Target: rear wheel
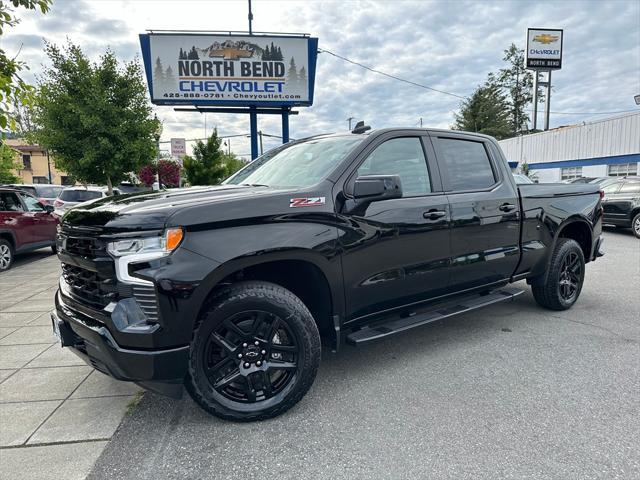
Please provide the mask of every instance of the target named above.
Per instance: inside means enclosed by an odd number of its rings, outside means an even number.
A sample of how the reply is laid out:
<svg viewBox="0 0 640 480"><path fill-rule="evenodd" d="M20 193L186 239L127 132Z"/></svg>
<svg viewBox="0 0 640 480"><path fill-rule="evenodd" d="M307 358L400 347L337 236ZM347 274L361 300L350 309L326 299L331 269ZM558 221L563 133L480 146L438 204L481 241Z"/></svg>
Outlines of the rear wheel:
<svg viewBox="0 0 640 480"><path fill-rule="evenodd" d="M244 282L227 287L215 297L210 308L196 326L191 344L189 370L184 384L193 398L205 411L222 418L239 421L261 420L277 416L291 407L303 397L313 383L320 361L320 338L314 319L302 301L291 292L277 285L265 282Z"/></svg>
<svg viewBox="0 0 640 480"><path fill-rule="evenodd" d="M6 240L0 238L0 271L4 271L9 269L13 262L14 257L14 253L12 245Z"/></svg>
<svg viewBox="0 0 640 480"><path fill-rule="evenodd" d="M640 239L640 213L637 213L632 221L632 230L635 236Z"/></svg>
<svg viewBox="0 0 640 480"><path fill-rule="evenodd" d="M549 267L546 283L532 286L532 292L537 303L542 306L554 310L567 310L577 301L583 285L585 269L584 255L580 246L575 240L562 238L557 241Z"/></svg>

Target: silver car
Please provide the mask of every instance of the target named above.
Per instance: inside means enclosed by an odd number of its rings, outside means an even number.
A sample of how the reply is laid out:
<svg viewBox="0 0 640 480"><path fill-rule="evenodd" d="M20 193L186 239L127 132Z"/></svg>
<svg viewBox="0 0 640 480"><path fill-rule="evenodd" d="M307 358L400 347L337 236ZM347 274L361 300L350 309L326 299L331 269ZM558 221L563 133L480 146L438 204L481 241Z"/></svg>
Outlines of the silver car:
<svg viewBox="0 0 640 480"><path fill-rule="evenodd" d="M99 187L91 186L81 187L70 187L62 190L53 204L55 208L54 214L61 217L67 210L82 203L107 196L108 189L105 187ZM114 195L119 195L120 193L117 189L113 189Z"/></svg>

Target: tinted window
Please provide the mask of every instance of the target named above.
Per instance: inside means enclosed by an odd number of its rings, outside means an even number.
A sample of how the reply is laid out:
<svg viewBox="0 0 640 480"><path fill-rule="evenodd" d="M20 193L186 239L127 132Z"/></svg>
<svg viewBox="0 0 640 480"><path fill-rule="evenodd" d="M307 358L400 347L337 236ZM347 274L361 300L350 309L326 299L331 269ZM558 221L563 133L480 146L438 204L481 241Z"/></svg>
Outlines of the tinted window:
<svg viewBox="0 0 640 480"><path fill-rule="evenodd" d="M620 189L619 193L640 193L640 182L626 182L628 183L624 183Z"/></svg>
<svg viewBox="0 0 640 480"><path fill-rule="evenodd" d="M493 185L496 181L495 175L483 143L479 142L456 139L443 138L439 138L437 142L440 155L443 159L447 169L452 190L456 191L467 190L475 190L487 188Z"/></svg>
<svg viewBox="0 0 640 480"><path fill-rule="evenodd" d="M431 184L426 162L420 139L416 137L390 139L380 145L372 152L358 169L357 176L376 175L400 175L402 186L403 196L417 196L426 194L431 192Z"/></svg>
<svg viewBox="0 0 640 480"><path fill-rule="evenodd" d="M21 189L19 190L25 191L31 194L36 195L36 191L35 187L31 186L17 185L16 188Z"/></svg>
<svg viewBox="0 0 640 480"><path fill-rule="evenodd" d="M100 198L102 195L102 193L97 191L79 190L65 190L60 193L59 198L64 201L71 202L83 202L94 199Z"/></svg>
<svg viewBox="0 0 640 480"><path fill-rule="evenodd" d="M22 195L22 198L27 207L27 210L31 212L40 212L44 211L44 207L39 203L37 199L28 195Z"/></svg>
<svg viewBox="0 0 640 480"><path fill-rule="evenodd" d="M0 211L24 211L23 207L20 201L15 193L7 192L0 192Z"/></svg>
<svg viewBox="0 0 640 480"><path fill-rule="evenodd" d="M39 186L36 188L38 197L49 198L55 198L62 191L62 187L58 187L52 186L46 185L48 186Z"/></svg>

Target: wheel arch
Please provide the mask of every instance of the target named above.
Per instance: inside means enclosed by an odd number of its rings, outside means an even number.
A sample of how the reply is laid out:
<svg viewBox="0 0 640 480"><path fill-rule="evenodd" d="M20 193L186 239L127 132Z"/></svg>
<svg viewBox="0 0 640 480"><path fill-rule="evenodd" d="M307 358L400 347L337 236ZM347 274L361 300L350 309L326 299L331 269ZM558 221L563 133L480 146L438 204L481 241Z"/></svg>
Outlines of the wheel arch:
<svg viewBox="0 0 640 480"><path fill-rule="evenodd" d="M8 241L11 245L15 252L17 245L15 235L12 231L8 230L0 230L0 239L4 239Z"/></svg>
<svg viewBox="0 0 640 480"><path fill-rule="evenodd" d="M578 215L567 218L559 227L554 240L552 252L560 238L566 238L575 240L580 246L583 252L586 264L590 261L593 244L593 228L590 222L586 219Z"/></svg>
<svg viewBox="0 0 640 480"><path fill-rule="evenodd" d="M277 252L234 259L222 264L211 273L200 285L200 305L197 315L199 319L209 307L211 300L217 291L226 285L245 280L259 280L271 282L286 288L299 297L312 314L321 334L334 340L335 332L334 318L337 314L341 319L344 306L342 291L342 280L338 263L312 251L301 250L294 252Z"/></svg>

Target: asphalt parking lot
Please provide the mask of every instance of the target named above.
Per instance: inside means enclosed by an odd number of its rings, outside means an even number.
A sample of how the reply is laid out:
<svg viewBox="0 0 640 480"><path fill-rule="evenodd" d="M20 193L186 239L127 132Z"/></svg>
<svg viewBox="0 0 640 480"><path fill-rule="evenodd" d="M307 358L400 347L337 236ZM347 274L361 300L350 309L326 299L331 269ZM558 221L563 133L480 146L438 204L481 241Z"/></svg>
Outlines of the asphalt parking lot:
<svg viewBox="0 0 640 480"><path fill-rule="evenodd" d="M586 283L576 307L566 312L549 312L537 307L529 290L514 301L410 331L377 344L358 348L346 347L336 355L326 350L315 385L299 404L281 417L260 423L241 424L222 421L203 413L189 398L178 401L147 393L134 414L125 419L88 477L94 479L310 478L333 479L376 478L508 478L555 479L640 478L640 242L627 231L606 231L607 256L588 266Z"/></svg>

